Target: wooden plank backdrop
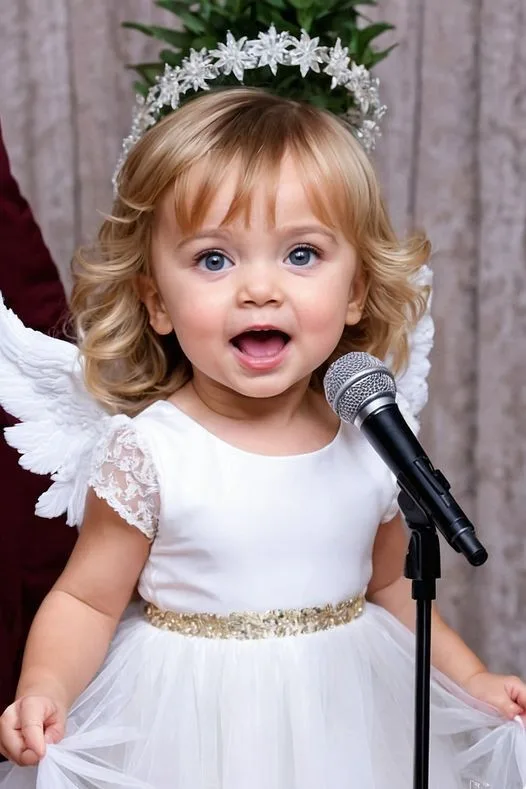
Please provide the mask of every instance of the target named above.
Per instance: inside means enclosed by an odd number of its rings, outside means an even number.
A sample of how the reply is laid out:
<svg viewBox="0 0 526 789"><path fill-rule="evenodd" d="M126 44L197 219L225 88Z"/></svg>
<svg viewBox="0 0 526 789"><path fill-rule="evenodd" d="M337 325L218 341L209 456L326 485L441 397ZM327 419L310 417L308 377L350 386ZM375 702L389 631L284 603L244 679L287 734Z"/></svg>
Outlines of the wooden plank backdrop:
<svg viewBox="0 0 526 789"><path fill-rule="evenodd" d="M492 558L486 566L475 570L445 545L443 549L444 579L440 586L441 607L446 617L494 669L526 673L526 479L524 461L526 441L526 64L526 7L523 0L442 0L439 4L418 0L384 0L374 14L395 23L398 48L378 69L389 110L386 129L376 157L385 192L399 231L425 225L434 244L436 338L431 379L431 399L424 418L423 441L433 459L454 483L454 492L473 518ZM124 65L156 56L157 44L119 26L123 20L165 23L174 19L147 0L21 0L3 1L0 34L0 115L15 175L34 209L67 287L69 261L74 247L90 238L111 201L111 177L122 139L129 126L132 101L132 75Z"/></svg>

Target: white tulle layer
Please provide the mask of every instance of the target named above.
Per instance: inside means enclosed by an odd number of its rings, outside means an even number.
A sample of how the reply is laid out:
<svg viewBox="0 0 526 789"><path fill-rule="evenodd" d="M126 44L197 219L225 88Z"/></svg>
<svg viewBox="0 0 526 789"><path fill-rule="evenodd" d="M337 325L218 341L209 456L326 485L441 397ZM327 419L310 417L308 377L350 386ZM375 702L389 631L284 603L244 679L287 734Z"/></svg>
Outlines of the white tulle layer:
<svg viewBox="0 0 526 789"><path fill-rule="evenodd" d="M0 784L1 789L98 789L144 787L151 789L409 789L412 785L413 705L413 637L398 622L376 606L368 605L362 618L334 630L310 635L262 641L230 641L197 639L159 630L144 621L139 611L132 612L121 625L103 669L73 707L64 741L49 748L38 768L13 768ZM523 789L526 784L526 732L520 719L508 722L464 696L458 689L433 682L432 696L431 789Z"/></svg>

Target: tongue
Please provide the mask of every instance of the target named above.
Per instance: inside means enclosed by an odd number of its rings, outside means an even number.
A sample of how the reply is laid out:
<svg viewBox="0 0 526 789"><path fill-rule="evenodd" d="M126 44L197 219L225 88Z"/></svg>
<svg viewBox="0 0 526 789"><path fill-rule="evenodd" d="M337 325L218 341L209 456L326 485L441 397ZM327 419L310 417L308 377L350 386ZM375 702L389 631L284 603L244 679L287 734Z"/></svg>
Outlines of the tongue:
<svg viewBox="0 0 526 789"><path fill-rule="evenodd" d="M261 358L275 356L282 350L285 345L285 338L280 334L276 332L263 332L248 332L238 336L236 339L236 344L240 351L249 356Z"/></svg>

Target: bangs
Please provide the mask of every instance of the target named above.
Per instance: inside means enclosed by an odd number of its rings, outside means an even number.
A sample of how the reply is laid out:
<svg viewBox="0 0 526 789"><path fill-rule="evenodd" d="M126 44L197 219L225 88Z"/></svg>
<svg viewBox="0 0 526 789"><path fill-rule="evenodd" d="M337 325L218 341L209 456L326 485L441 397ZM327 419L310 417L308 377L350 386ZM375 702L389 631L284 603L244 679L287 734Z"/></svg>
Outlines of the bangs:
<svg viewBox="0 0 526 789"><path fill-rule="evenodd" d="M234 117L220 129L215 128L214 138L203 156L189 163L172 182L173 207L177 223L184 237L191 236L202 228L208 212L220 189L233 170L237 172L237 181L229 204L224 206L225 213L221 225L227 225L241 217L249 225L255 190L264 186L267 197L266 215L269 228L276 225L276 200L282 162L285 156L290 156L296 168L311 209L320 222L332 230L340 231L351 243L356 243L362 233L371 203L367 172L350 132L331 118L308 112L303 106L300 112L263 113L253 118Z"/></svg>

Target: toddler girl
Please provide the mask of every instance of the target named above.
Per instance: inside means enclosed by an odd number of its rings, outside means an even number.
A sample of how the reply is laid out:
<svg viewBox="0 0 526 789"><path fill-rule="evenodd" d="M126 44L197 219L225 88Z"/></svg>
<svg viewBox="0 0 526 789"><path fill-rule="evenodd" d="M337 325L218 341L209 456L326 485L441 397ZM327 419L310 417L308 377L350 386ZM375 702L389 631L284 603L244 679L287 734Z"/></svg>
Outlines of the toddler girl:
<svg viewBox="0 0 526 789"><path fill-rule="evenodd" d="M340 423L322 395L322 378L330 362L348 351L365 350L389 362L399 375L400 404L411 421L420 409L430 341L426 272L429 244L422 236L400 243L392 231L369 159L344 123L324 111L255 89L233 88L196 97L152 127L134 146L121 168L113 214L103 222L96 255L78 257L72 307L76 319L84 386L70 346L29 333L4 309L1 320L3 372L10 375L0 397L25 422L12 437L34 467L43 455L55 453L55 500L68 507L70 523L82 521L79 540L66 569L42 605L31 630L16 700L0 718L0 749L15 764L1 788L140 787L167 789L406 789L411 785L413 728L413 607L409 582L402 578L407 539L392 475L353 424ZM490 785L495 789L519 789L526 779L526 743L521 719L526 707L526 687L518 678L493 675L434 612L431 785L435 789ZM53 423L55 439L43 447L46 425ZM53 503L43 500L39 511L47 515ZM138 583L139 602L129 604Z"/></svg>

